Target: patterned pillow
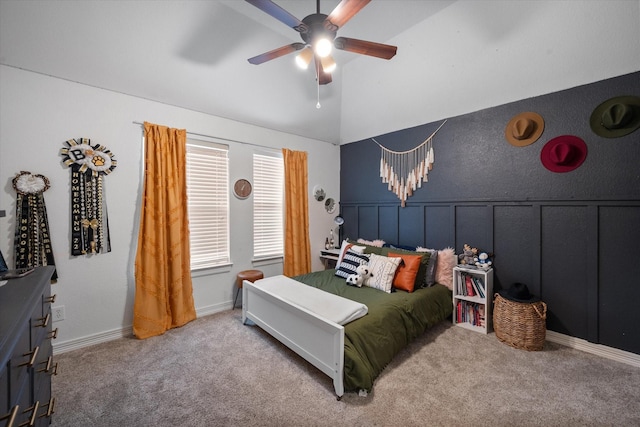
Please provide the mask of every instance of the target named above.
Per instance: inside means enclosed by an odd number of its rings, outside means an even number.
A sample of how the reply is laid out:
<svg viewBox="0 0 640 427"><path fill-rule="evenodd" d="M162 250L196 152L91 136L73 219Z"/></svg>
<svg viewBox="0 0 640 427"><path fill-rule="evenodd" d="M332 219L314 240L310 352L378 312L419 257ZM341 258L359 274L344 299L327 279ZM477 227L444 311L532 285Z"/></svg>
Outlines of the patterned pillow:
<svg viewBox="0 0 640 427"><path fill-rule="evenodd" d="M352 274L356 274L356 270L360 265L369 263L369 255L365 254L359 253L348 248L340 263L337 267L335 275L341 277L345 279Z"/></svg>
<svg viewBox="0 0 640 427"><path fill-rule="evenodd" d="M393 280L397 269L402 259L401 257L391 258L374 254L370 254L369 265L372 275L364 281L363 285L384 291L385 292L390 293L392 288Z"/></svg>
<svg viewBox="0 0 640 427"><path fill-rule="evenodd" d="M351 249L359 253L363 253L365 248L365 246L357 246L352 243L348 242L347 240L343 240L341 247L339 251L339 255L338 259L336 263L336 269L337 269L348 249Z"/></svg>

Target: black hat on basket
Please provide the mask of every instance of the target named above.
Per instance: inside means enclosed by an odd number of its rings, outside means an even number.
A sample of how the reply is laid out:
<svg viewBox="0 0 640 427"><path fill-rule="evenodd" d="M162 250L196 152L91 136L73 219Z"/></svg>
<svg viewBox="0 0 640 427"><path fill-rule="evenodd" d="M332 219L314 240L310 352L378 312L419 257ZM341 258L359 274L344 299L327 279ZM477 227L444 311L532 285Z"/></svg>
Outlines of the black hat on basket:
<svg viewBox="0 0 640 427"><path fill-rule="evenodd" d="M519 283L515 283L508 289L499 291L500 296L512 301L526 303L531 303L539 301L540 299L530 293L528 288L525 284Z"/></svg>

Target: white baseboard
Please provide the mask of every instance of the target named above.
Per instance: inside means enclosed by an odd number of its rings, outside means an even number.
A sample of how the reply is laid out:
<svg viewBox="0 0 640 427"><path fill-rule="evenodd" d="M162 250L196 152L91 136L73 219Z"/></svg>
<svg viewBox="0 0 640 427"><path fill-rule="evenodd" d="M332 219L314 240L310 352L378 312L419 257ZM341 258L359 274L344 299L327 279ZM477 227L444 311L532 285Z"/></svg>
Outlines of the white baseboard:
<svg viewBox="0 0 640 427"><path fill-rule="evenodd" d="M582 339L547 330L546 333L546 340L552 342L599 356L605 358L631 365L636 367L640 367L640 355L599 344L592 343Z"/></svg>
<svg viewBox="0 0 640 427"><path fill-rule="evenodd" d="M133 335L132 326L131 325L121 328L103 332L83 337L62 342L53 342L54 354L59 354L83 348ZM196 310L197 317L202 317L214 314L232 308L232 302L216 304L200 308Z"/></svg>

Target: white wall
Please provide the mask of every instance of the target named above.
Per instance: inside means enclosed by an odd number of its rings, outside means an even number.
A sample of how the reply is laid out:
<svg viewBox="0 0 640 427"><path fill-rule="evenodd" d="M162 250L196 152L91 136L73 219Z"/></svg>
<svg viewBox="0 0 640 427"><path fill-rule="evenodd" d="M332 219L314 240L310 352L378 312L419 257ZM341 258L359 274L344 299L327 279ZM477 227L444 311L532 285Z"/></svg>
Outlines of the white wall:
<svg viewBox="0 0 640 427"><path fill-rule="evenodd" d="M640 70L640 0L536 1L506 0L484 1L466 1L460 0L394 38L389 43L399 46L397 55L383 67L369 67L375 58L360 58L345 65L342 75L343 83L341 134L341 142L346 143L463 114L610 78ZM374 93L377 102L362 94Z"/></svg>
<svg viewBox="0 0 640 427"><path fill-rule="evenodd" d="M309 199L313 270L323 268L317 255L333 223L333 217L312 196L313 185L321 184L330 196L339 201L339 147L328 143L283 133L42 75L0 65L0 209L7 211L7 216L0 219L0 247L9 264L13 267L13 247L15 196L10 180L22 170L45 175L51 182L51 187L45 194L54 253L59 279L52 289L58 297L54 306L65 305L66 319L56 324L60 332L54 344L59 351L119 336L130 329L135 286L133 276L142 162L141 126L132 123L145 121L212 136L262 145L268 148L230 142L230 183L241 177L251 178L251 160L254 150L289 148L308 152L309 158ZM59 152L67 139L85 137L104 145L113 152L118 163L116 170L105 178L105 183L112 249L111 253L76 257L70 256L69 169L62 164ZM252 200L239 200L230 195L231 268L216 274L194 274L194 299L199 315L230 308L235 294L235 274L242 269L259 268L267 275L282 274L282 263L252 265Z"/></svg>

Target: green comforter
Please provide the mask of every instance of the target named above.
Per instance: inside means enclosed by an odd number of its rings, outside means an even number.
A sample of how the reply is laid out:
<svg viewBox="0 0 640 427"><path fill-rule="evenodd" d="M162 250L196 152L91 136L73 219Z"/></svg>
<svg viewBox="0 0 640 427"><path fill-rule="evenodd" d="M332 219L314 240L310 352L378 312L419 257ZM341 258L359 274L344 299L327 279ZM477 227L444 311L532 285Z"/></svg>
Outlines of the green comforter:
<svg viewBox="0 0 640 427"><path fill-rule="evenodd" d="M345 280L334 275L335 270L325 270L294 277L294 279L319 289L368 305L368 314L345 325L344 380L345 391L353 392L362 389L371 391L374 381L394 356L428 328L445 319L452 313L452 292L444 286L438 284L409 293L398 289L390 294L376 289L365 287L359 288L346 285Z"/></svg>

